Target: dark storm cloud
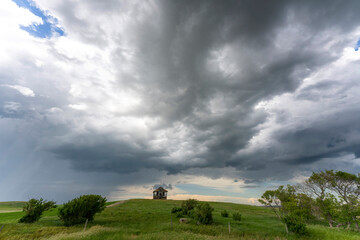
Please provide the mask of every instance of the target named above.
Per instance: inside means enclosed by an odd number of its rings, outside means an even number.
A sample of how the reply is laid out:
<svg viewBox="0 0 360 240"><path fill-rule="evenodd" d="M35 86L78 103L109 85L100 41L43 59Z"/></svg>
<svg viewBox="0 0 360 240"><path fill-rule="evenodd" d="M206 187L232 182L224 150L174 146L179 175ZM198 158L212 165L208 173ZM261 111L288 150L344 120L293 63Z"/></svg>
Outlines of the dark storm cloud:
<svg viewBox="0 0 360 240"><path fill-rule="evenodd" d="M112 171L121 173L132 172L142 168L156 168L176 173L195 167L204 168L233 166L242 171L246 179L263 179L270 175L276 165L280 174L290 165L310 164L324 158L350 152L358 152L358 139L349 140L349 134L360 129L352 112L345 112L345 117L337 120L335 116L300 130L284 129L274 134L273 138L282 147L268 149L238 157L237 152L246 148L252 137L259 132L258 126L266 121L267 115L260 110L254 111L255 104L286 92L293 92L308 75L338 58L345 44L340 38L326 52L323 45L334 37L330 34L345 35L359 26L358 1L340 2L336 1L159 1L149 4L149 10L142 15L145 20L134 19L126 35L113 36L118 46L112 54L113 64L118 67L117 86L137 91L144 103L141 107L133 110L131 115L141 117L157 117L162 122L152 131L169 130L179 123L191 132L186 135L186 141L191 142L195 153L179 162L163 159L172 157L166 149L152 150L150 141L156 138L150 137L142 140L118 141L111 138L105 141L95 131L84 134L83 138L92 140L79 141L75 138L51 149L58 157L68 159L78 171ZM82 36L94 44L106 45L107 37L105 26L85 28L89 22L76 18L75 6L71 12L65 1L58 9L65 21L74 23L73 27L85 31ZM298 95L299 99L317 100L316 89L331 88L331 81L306 89ZM121 67L124 63L124 43L132 51L134 72L125 72ZM85 3L87 9L94 13L111 8L115 2L109 1L98 6L92 2ZM232 70L221 69L216 61L228 47L224 61L230 61L225 68L233 64ZM280 33L288 27L297 34ZM286 121L286 116L279 113L278 121ZM108 10L109 16L115 16L118 12ZM216 109L212 105L215 100L220 102ZM276 41L290 46L279 46ZM200 147L207 150L196 153ZM177 143L181 143L185 139L179 139ZM293 173L291 169L286 177ZM128 36L132 41L125 41Z"/></svg>
<svg viewBox="0 0 360 240"><path fill-rule="evenodd" d="M59 146L54 147L51 151L61 158L64 158L73 162L74 169L81 171L99 171L123 173L129 173L137 171L141 168L162 168L165 166L156 163L163 153L154 151L148 150L146 144L137 142L137 144L135 144L123 141L118 141L107 136L102 136L95 133L94 135L90 135L72 138L70 143L66 143Z"/></svg>
<svg viewBox="0 0 360 240"><path fill-rule="evenodd" d="M121 1L40 1L50 9L68 35L61 38L47 40L44 52L36 56L19 51L13 68L8 65L0 66L0 85L18 85L30 88L35 93L34 97L25 96L14 89L0 86L0 149L6 161L0 163L1 175L26 175L26 188L38 194L55 191L50 197L65 200L85 192L107 194L118 187L148 184L148 189L161 181L171 184L160 178L165 174L185 173L189 175L244 180L246 188L257 188L258 182L270 179L289 180L297 172L321 169L325 166L344 167L343 156L360 155L359 99L357 95L359 73L354 71L353 76L344 76L351 68L332 74L322 81L302 87L303 81L323 69L330 71L337 66L328 66L342 56L344 48L355 44L349 36L360 24L359 1ZM271 101L285 93L290 94L292 102L285 100L275 104L284 107L273 110L255 107L262 101ZM123 96L124 90L133 93L139 104L126 110L131 101L123 103L116 97ZM61 48L78 40L77 44L69 53ZM8 176L19 189L23 183ZM256 138L263 131L271 132L263 138ZM300 113L292 114L290 110L298 108ZM99 69L114 75L114 80ZM49 60L41 59L42 54L48 56ZM106 103L114 98L109 107ZM37 65L38 58L44 62ZM315 106L311 111L305 109Z"/></svg>
<svg viewBox="0 0 360 240"><path fill-rule="evenodd" d="M355 153L360 147L359 137L360 129L360 123L356 120L360 117L358 113L344 111L341 116L332 116L319 123L305 129L299 130L293 132L281 133L277 137L287 154L286 162L292 164L302 164L316 161L326 157L335 157L340 156L344 153Z"/></svg>

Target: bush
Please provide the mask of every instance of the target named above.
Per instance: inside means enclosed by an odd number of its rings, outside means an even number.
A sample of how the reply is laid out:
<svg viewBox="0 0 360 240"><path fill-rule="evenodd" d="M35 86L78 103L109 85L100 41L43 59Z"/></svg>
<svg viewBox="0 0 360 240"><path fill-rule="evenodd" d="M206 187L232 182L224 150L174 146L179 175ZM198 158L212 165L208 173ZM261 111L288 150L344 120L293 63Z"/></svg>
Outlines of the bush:
<svg viewBox="0 0 360 240"><path fill-rule="evenodd" d="M19 221L21 223L32 223L37 221L40 219L43 212L48 210L52 208L56 208L55 202L43 200L42 198L38 199L33 198L28 201L25 205L22 211L26 213Z"/></svg>
<svg viewBox="0 0 360 240"><path fill-rule="evenodd" d="M171 213L177 213L182 211L182 208L180 207L173 207L171 211Z"/></svg>
<svg viewBox="0 0 360 240"><path fill-rule="evenodd" d="M207 225L213 223L212 212L214 209L208 204L210 203L201 203L196 206L193 216L194 214L193 218L200 222L200 223L205 224Z"/></svg>
<svg viewBox="0 0 360 240"><path fill-rule="evenodd" d="M183 217L182 210L182 208L180 207L173 207L171 211L171 213L175 214L175 216L179 218Z"/></svg>
<svg viewBox="0 0 360 240"><path fill-rule="evenodd" d="M306 225L301 218L296 217L289 215L285 217L284 218L283 220L287 227L290 232L293 232L298 235L305 235L308 233L306 227Z"/></svg>
<svg viewBox="0 0 360 240"><path fill-rule="evenodd" d="M225 210L224 209L221 213L221 216L224 217L228 217L229 215L229 213Z"/></svg>
<svg viewBox="0 0 360 240"><path fill-rule="evenodd" d="M233 219L236 221L241 221L242 215L240 213L236 212L237 213L233 213Z"/></svg>
<svg viewBox="0 0 360 240"><path fill-rule="evenodd" d="M95 213L99 213L105 209L106 198L99 195L84 195L70 201L63 205L63 207L59 209L59 218L63 221L65 226L69 226L77 224L84 223L88 218L88 221L93 221Z"/></svg>
<svg viewBox="0 0 360 240"><path fill-rule="evenodd" d="M195 219L196 218L195 213L195 209L191 209L193 210L189 210L187 214L188 217Z"/></svg>
<svg viewBox="0 0 360 240"><path fill-rule="evenodd" d="M175 216L178 218L182 218L183 216L182 212L177 212Z"/></svg>
<svg viewBox="0 0 360 240"><path fill-rule="evenodd" d="M190 199L183 201L181 207L183 215L187 215L189 211L195 208L198 203L199 202L195 199Z"/></svg>

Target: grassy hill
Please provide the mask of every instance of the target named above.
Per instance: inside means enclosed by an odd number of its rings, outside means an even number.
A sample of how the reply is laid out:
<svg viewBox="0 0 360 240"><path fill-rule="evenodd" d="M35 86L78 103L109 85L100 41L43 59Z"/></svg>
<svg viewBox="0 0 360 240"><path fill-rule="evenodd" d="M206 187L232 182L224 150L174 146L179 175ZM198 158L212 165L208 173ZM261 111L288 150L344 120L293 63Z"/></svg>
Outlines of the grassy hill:
<svg viewBox="0 0 360 240"><path fill-rule="evenodd" d="M170 214L171 210L174 206L180 206L181 201L165 200L129 200L122 204L107 208L102 213L97 215L94 222L89 223L85 233L83 230L84 226L80 225L72 227L64 227L57 216L57 209L53 209L45 213L43 218L37 223L33 224L21 224L16 221L22 216L23 212L14 212L0 213L0 227L5 225L0 233L0 240L25 239L48 239L57 240L62 239L66 240L75 239L172 239L203 239L205 240L216 239L299 239L295 235L291 234L287 235L283 224L274 216L270 209L260 207L228 203L210 202L211 206L215 209L213 213L214 222L211 226L198 225L193 220L186 224L180 224L178 219ZM330 229L324 224L320 222L309 226L310 235L301 239L347 239L351 240L360 239L360 233L344 230ZM230 218L221 217L220 212L225 209L230 213L239 212L243 215L241 223L234 221ZM228 221L231 225L231 235L228 231ZM8 203L9 208L12 208L10 203ZM170 222L173 217L173 224Z"/></svg>
<svg viewBox="0 0 360 240"><path fill-rule="evenodd" d="M14 201L12 202L0 202L0 213L9 212L16 212L21 211L25 204L25 202L19 201Z"/></svg>

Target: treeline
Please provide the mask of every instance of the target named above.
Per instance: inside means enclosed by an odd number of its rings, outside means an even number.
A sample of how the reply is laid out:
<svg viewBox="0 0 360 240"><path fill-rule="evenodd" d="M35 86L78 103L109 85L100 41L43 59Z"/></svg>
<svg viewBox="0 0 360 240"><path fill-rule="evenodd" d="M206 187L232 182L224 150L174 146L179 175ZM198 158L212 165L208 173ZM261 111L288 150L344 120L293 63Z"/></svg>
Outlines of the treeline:
<svg viewBox="0 0 360 240"><path fill-rule="evenodd" d="M288 185L286 187L282 186L275 190L269 190L264 193L259 200L260 203L271 208L280 220L285 223L286 231L291 231L301 235L307 234L306 224L309 220L318 219L326 220L331 228L336 227L345 227L349 229L355 228L359 232L360 214L360 174L357 175L341 171L328 170L328 171L313 172L311 176L303 183L294 186Z"/></svg>

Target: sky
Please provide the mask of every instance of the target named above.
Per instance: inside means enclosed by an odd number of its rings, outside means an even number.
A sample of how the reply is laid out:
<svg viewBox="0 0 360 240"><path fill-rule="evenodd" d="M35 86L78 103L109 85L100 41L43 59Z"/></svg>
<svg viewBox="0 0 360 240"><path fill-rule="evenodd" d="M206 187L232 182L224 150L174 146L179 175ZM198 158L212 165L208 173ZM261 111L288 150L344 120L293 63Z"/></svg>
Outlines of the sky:
<svg viewBox="0 0 360 240"><path fill-rule="evenodd" d="M283 184L296 184L310 176L312 172L329 169L358 173L360 169L360 18L358 12L360 1L309 1L277 1L153 0L1 0L0 5L0 187L0 201L27 200L34 197L63 202L83 194L101 194L111 200L152 197L152 189L162 185L167 188L171 199L195 198L201 200L255 204L263 192Z"/></svg>

